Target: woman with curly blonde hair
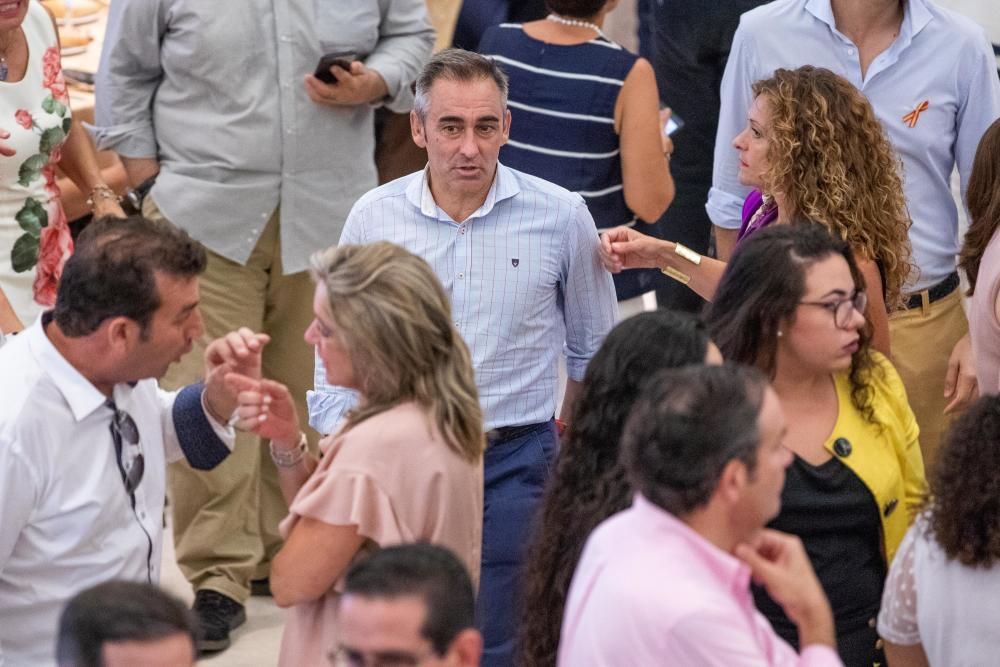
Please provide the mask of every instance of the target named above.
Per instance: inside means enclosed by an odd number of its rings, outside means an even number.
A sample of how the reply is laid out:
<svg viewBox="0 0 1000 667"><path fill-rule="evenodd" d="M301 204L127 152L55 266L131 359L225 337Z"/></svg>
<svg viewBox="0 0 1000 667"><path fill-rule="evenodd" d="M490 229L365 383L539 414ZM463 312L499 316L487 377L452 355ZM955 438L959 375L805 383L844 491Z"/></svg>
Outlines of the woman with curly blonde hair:
<svg viewBox="0 0 1000 667"><path fill-rule="evenodd" d="M755 188L745 201L739 240L770 224L808 220L820 223L848 242L855 253L869 288L869 305L866 316L873 329L873 348L889 353L888 310L903 305L902 289L911 269L908 230L910 223L899 173L899 161L867 99L845 79L825 69L807 66L793 70L777 69L773 77L754 83L755 99L749 111L747 127L732 143L740 153L740 183ZM726 264L701 256L676 243L652 238L628 228L617 228L602 235L602 257L607 268L613 272L635 267L657 267L690 287L708 300L712 299Z"/></svg>

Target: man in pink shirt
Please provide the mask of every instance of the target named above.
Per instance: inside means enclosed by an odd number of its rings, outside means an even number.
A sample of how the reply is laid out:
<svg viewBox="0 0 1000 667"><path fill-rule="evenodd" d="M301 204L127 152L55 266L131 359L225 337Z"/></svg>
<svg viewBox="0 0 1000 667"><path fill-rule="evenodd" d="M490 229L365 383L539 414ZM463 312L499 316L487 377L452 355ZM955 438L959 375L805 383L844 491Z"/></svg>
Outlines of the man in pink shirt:
<svg viewBox="0 0 1000 667"><path fill-rule="evenodd" d="M760 372L732 365L667 370L652 378L626 424L621 447L636 496L632 507L609 518L593 531L575 573L563 622L558 662L561 667L632 665L687 665L728 667L797 665L822 667L842 665L834 649L834 626L831 610L799 539L762 527L778 513L785 470L792 457L783 444L785 424L778 398ZM783 608L798 628L803 650L800 655L775 634L764 617L756 611L749 589L751 574Z"/></svg>

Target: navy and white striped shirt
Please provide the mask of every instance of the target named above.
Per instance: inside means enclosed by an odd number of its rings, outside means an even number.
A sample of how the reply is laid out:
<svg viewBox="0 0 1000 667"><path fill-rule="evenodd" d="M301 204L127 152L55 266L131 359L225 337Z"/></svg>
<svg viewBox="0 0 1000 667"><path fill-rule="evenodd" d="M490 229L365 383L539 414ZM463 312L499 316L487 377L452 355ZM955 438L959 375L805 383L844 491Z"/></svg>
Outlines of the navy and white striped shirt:
<svg viewBox="0 0 1000 667"><path fill-rule="evenodd" d="M614 42L599 38L581 44L567 45L550 44L528 36L519 24L502 24L487 30L480 45L480 52L498 63L508 75L510 82L509 105L512 116L510 141L500 150L503 163L515 169L546 179L581 195L585 200L599 230L625 224L634 224L635 217L625 204L618 133L614 126L614 110L625 80L638 57Z"/></svg>
<svg viewBox="0 0 1000 667"><path fill-rule="evenodd" d="M580 197L556 185L498 164L496 177L483 205L460 224L436 205L423 170L370 191L356 203L347 220L340 244L361 244L387 239L428 260L450 297L455 323L471 351L486 429L547 421L555 413L558 385L557 357L564 348L569 379L581 380L588 362L616 321L617 307L611 276L603 268L598 257L598 238L592 217ZM317 357L315 389L308 397L310 424L322 433L330 433L356 399L351 391L327 384L324 366Z"/></svg>

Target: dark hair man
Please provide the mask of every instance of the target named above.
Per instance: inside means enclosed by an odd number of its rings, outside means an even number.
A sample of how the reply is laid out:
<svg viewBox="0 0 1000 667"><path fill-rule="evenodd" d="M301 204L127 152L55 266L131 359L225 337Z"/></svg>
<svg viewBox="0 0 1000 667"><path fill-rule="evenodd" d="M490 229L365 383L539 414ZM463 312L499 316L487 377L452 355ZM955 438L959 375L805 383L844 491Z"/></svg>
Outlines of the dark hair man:
<svg viewBox="0 0 1000 667"><path fill-rule="evenodd" d="M0 350L0 571L0 663L53 665L53 634L60 608L77 590L112 579L159 581L166 464L185 458L193 468L211 469L228 455L235 435L226 422L237 400L225 385L224 374L231 370L260 376L260 353L268 338L243 329L211 343L206 350L206 379L171 394L160 390L155 381L203 335L198 278L205 267L205 251L184 232L169 224L136 218L95 220L83 233L62 274L55 307Z"/></svg>
<svg viewBox="0 0 1000 667"><path fill-rule="evenodd" d="M111 581L83 591L70 600L60 616L55 658L61 667L193 667L196 655L194 644L194 618L183 604L157 587L149 584L120 581Z"/></svg>
<svg viewBox="0 0 1000 667"><path fill-rule="evenodd" d="M474 591L470 577L457 557L446 548L429 544L411 544L382 549L353 567L346 576L344 593L339 602L338 619L339 644L333 653L351 667L372 664L405 664L434 666L471 667L478 665L483 640L474 626Z"/></svg>
<svg viewBox="0 0 1000 667"><path fill-rule="evenodd" d="M428 167L373 190L356 202L339 243L362 244L384 239L398 244L428 261L450 296L454 321L471 351L489 440L484 459L485 517L477 619L484 638L483 667L506 667L511 664L521 563L534 511L541 496L558 440L553 420L558 398L558 356L565 353L568 378L561 414L568 421L587 364L615 322L617 307L612 278L599 263L597 229L582 197L546 181L506 167L497 160L510 128L506 76L492 60L466 51L451 49L435 54L418 78L410 128L415 142L428 150ZM320 432L331 432L351 403L351 392L317 381L317 390L310 398L310 422ZM316 378L326 377L323 369L317 369Z"/></svg>
<svg viewBox="0 0 1000 667"><path fill-rule="evenodd" d="M664 664L738 667L754 665L841 665L834 647L834 625L830 608L799 539L763 527L778 513L785 471L792 455L783 445L785 423L777 396L757 370L727 365L671 369L650 377L626 424L622 443L626 469L637 493L633 506L601 523L590 536L573 579L564 617L558 663L563 666L581 667L618 664ZM800 657L775 633L755 607L749 588L751 573L797 624L803 650Z"/></svg>

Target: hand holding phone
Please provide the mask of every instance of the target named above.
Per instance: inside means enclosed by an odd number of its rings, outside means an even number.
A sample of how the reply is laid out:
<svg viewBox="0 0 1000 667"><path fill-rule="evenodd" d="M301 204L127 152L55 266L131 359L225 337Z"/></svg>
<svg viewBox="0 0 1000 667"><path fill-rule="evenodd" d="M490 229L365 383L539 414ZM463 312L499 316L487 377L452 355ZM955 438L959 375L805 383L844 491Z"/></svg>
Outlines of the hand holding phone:
<svg viewBox="0 0 1000 667"><path fill-rule="evenodd" d="M330 70L335 65L349 72L350 72L352 63L358 60L357 54L353 52L337 52L326 54L322 56L317 65L314 74L316 78L325 83L335 85L337 84L337 80Z"/></svg>

